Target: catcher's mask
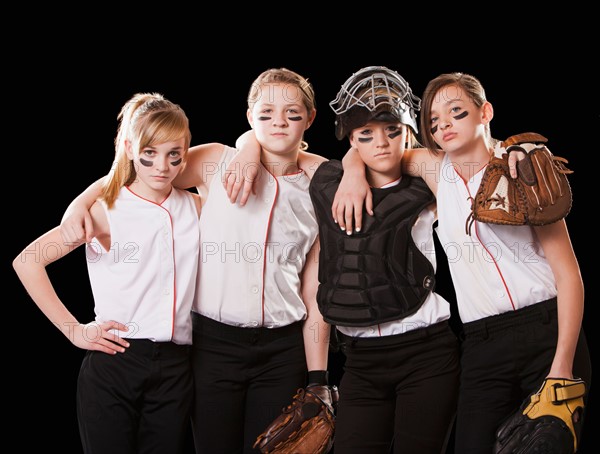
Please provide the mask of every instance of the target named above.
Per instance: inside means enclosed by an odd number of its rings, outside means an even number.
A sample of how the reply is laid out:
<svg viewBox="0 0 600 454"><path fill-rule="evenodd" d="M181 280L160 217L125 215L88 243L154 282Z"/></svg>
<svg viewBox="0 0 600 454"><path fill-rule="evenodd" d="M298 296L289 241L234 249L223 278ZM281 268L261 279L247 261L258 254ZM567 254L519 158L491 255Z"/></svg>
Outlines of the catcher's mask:
<svg viewBox="0 0 600 454"><path fill-rule="evenodd" d="M366 124L379 114L386 113L398 121L412 128L414 133L418 133L415 111L420 110L421 99L414 95L407 82L396 72L382 66L370 66L362 69L352 75L342 86L335 99L329 103L336 115L336 136L338 140L342 140L354 129Z"/></svg>

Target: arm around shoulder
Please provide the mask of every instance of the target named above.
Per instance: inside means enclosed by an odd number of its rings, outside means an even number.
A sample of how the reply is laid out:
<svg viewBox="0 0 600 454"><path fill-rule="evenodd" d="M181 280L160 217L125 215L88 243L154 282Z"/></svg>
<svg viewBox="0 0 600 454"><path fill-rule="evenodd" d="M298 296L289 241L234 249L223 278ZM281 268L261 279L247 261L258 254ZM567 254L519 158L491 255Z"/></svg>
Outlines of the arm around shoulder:
<svg viewBox="0 0 600 454"><path fill-rule="evenodd" d="M354 231L359 232L362 228L363 205L369 215L373 215L373 205L371 189L366 177L366 168L356 148L351 147L342 159L343 170L343 174L334 198L331 209L333 218L342 230L346 230L347 234L351 235Z"/></svg>
<svg viewBox="0 0 600 454"><path fill-rule="evenodd" d="M445 155L443 151L437 149L435 153L426 148L406 149L401 160L402 169L402 173L410 176L422 178L427 184L433 193L436 194L441 170L441 165Z"/></svg>
<svg viewBox="0 0 600 454"><path fill-rule="evenodd" d="M298 155L298 166L306 173L308 177L312 179L313 176L318 167L324 162L328 161L328 159L320 155L312 153L305 151L300 151Z"/></svg>
<svg viewBox="0 0 600 454"><path fill-rule="evenodd" d="M182 189L207 187L214 175L219 173L218 168L225 145L218 143L207 143L205 144L197 145L189 148L185 166L173 182L174 187Z"/></svg>
<svg viewBox="0 0 600 454"><path fill-rule="evenodd" d="M244 206L249 198L250 194L254 192L254 183L258 177L261 164L261 157L262 147L256 138L254 131L250 129L238 137L236 141L236 147L238 151L228 164L223 180L223 184L230 202L234 204L237 200L241 190L241 195L239 198L239 205Z"/></svg>
<svg viewBox="0 0 600 454"><path fill-rule="evenodd" d="M69 204L61 220L60 231L64 243L79 244L84 241L91 241L94 235L92 221L89 210L101 195L105 177L102 177L90 185Z"/></svg>

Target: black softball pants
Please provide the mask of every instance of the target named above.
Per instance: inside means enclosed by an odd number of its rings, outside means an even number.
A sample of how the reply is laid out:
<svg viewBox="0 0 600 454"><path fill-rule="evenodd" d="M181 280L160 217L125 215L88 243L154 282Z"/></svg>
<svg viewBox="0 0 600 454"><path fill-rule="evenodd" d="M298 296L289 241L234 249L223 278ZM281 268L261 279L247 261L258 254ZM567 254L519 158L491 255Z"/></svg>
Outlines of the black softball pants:
<svg viewBox="0 0 600 454"><path fill-rule="evenodd" d="M346 356L344 372L340 382L340 399L337 410L334 450L336 454L387 454L391 452L411 454L438 454L444 452L455 416L459 374L459 359L458 340L446 321L438 324L397 335L374 338L356 338L342 336L342 350Z"/></svg>
<svg viewBox="0 0 600 454"><path fill-rule="evenodd" d="M558 333L556 297L515 311L464 324L464 339L462 343L461 363L462 367L455 437L455 452L462 454L488 454L492 452L498 426L519 407L527 396L538 389L549 372L555 351ZM588 390L591 383L591 365L586 341L582 331L579 339L573 369L574 375L586 381Z"/></svg>
<svg viewBox="0 0 600 454"><path fill-rule="evenodd" d="M193 336L192 365L194 377L195 399L192 412L192 427L196 452L200 454L214 454L257 453L251 448L257 437L281 412L284 407L290 404L297 390L306 386L307 370L301 321L281 328L243 328L224 324L193 312Z"/></svg>
<svg viewBox="0 0 600 454"><path fill-rule="evenodd" d="M189 360L190 347L167 342L156 342L146 339L128 339L130 346L122 353L111 355L96 351L86 351L79 373L77 392L77 413L83 449L85 454L182 454L190 424L190 411L193 394L191 368Z"/></svg>

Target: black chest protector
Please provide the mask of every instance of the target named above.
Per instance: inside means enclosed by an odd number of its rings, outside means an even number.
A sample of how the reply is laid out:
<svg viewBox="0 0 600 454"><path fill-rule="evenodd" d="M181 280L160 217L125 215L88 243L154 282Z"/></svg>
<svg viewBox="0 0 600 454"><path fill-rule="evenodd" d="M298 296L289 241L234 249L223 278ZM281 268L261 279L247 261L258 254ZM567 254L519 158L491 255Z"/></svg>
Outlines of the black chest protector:
<svg viewBox="0 0 600 454"><path fill-rule="evenodd" d="M332 220L331 207L343 173L341 161L331 160L318 168L310 184L310 195L314 205L319 226L320 243L318 304L324 319L329 323L342 326L368 326L383 322L401 319L414 313L423 303L435 285L434 267L413 242L411 230L420 212L436 199L422 179L403 176L399 185L384 189L372 189L373 197L374 216L363 213L362 231L349 236Z"/></svg>

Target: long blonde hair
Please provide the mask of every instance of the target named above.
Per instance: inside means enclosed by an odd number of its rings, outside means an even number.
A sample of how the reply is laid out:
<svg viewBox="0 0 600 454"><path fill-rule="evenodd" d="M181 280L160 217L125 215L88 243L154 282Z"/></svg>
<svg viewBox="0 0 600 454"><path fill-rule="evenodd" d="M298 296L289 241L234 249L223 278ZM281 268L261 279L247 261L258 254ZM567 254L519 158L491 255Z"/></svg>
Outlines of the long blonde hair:
<svg viewBox="0 0 600 454"><path fill-rule="evenodd" d="M187 157L187 151L191 142L191 133L189 127L189 120L181 107L166 99L163 95L156 93L137 93L125 103L118 115L119 125L115 141L115 158L112 168L104 181L101 197L110 209L113 206L121 188L134 182L137 174L132 161L126 155L126 141L129 141L135 154L139 154L142 149L151 145L178 140L185 137L182 169Z"/></svg>

